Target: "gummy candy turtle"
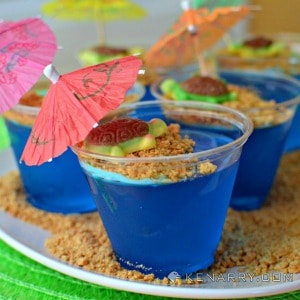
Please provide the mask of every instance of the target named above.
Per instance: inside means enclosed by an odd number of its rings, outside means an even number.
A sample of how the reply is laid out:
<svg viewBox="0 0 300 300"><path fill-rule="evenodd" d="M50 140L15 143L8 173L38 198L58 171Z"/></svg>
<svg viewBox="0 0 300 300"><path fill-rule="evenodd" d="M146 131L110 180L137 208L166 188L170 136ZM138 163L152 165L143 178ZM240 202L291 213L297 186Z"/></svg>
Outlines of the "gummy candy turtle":
<svg viewBox="0 0 300 300"><path fill-rule="evenodd" d="M221 104L225 102L235 100L236 98L236 93L228 90L226 83L219 79L207 76L198 75L194 75L181 83L178 82L174 79L168 78L163 81L160 87L163 94L175 100L187 100L207 102Z"/></svg>
<svg viewBox="0 0 300 300"><path fill-rule="evenodd" d="M156 144L155 138L164 134L167 129L166 123L160 119L156 118L146 122L142 120L133 118L118 118L100 125L92 130L86 138L84 144L86 150L103 155L116 156L126 156L127 154L142 150L146 150L155 148Z"/></svg>

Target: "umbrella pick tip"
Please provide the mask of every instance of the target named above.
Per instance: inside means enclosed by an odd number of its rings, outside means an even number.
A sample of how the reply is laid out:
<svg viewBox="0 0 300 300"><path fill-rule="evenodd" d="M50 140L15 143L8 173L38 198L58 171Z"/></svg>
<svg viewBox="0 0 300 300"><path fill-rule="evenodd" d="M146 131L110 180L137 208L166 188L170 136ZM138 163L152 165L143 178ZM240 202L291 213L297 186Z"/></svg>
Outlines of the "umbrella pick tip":
<svg viewBox="0 0 300 300"><path fill-rule="evenodd" d="M56 71L55 67L51 64L50 64L44 68L44 75L50 80L54 83L56 83L58 80L60 76L58 72Z"/></svg>
<svg viewBox="0 0 300 300"><path fill-rule="evenodd" d="M187 10L190 9L191 5L190 6L190 1L188 0L181 0L181 7L183 10Z"/></svg>

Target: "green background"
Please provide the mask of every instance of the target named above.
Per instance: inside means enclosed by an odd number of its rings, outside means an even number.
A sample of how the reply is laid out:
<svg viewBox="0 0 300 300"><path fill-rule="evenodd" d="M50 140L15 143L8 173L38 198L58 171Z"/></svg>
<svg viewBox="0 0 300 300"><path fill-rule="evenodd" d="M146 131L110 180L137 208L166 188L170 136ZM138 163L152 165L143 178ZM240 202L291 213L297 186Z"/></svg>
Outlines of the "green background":
<svg viewBox="0 0 300 300"><path fill-rule="evenodd" d="M3 117L0 117L0 150L1 150L8 147L9 145L9 140L7 131Z"/></svg>
<svg viewBox="0 0 300 300"><path fill-rule="evenodd" d="M76 299L80 300L91 299L99 299L103 300L112 299L152 300L158 300L177 299L175 298L159 297L155 296L145 295L115 290L81 281L50 269L24 256L7 245L7 244L0 240L0 299L25 300L41 300L64 299ZM266 297L260 297L255 299L281 300L288 299L286 300L300 299L300 292L292 292L288 294Z"/></svg>

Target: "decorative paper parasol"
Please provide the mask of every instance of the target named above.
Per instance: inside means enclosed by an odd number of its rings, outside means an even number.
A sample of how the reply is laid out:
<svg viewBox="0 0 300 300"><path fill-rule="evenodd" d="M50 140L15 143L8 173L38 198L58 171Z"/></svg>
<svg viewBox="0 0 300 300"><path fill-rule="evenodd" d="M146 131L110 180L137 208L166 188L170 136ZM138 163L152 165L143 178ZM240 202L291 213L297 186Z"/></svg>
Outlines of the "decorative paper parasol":
<svg viewBox="0 0 300 300"><path fill-rule="evenodd" d="M100 36L102 39L101 45L105 43L105 34L104 23L107 22L119 20L137 20L146 16L146 11L142 8L129 0L58 0L54 0L43 5L41 9L44 14L58 19L65 20L85 21L92 20L97 21L100 31L101 29Z"/></svg>
<svg viewBox="0 0 300 300"><path fill-rule="evenodd" d="M52 62L54 56L57 50L56 39L50 28L39 18L30 18L17 22L9 21L4 21L0 22L0 114L17 104L18 100L36 83L41 76L45 66Z"/></svg>
<svg viewBox="0 0 300 300"><path fill-rule="evenodd" d="M85 68L60 76L51 65L45 69L45 75L50 78L53 83L50 88L46 96L22 155L21 160L24 160L27 165L39 165L58 156L66 150L68 146L72 146L84 139L92 128L98 125L98 121L102 118L109 112L117 108L122 102L127 91L136 81L139 69L142 63L140 59L134 56L129 56L119 59Z"/></svg>
<svg viewBox="0 0 300 300"><path fill-rule="evenodd" d="M216 8L211 12L204 8L202 9L192 9L189 5L189 1L181 1L184 11L178 21L174 24L169 32L163 35L161 39L148 50L145 56L145 60L148 67L155 68L166 68L186 65L194 62L198 58L201 65L203 52L219 41L226 31L247 15L251 10L247 7L222 7Z"/></svg>

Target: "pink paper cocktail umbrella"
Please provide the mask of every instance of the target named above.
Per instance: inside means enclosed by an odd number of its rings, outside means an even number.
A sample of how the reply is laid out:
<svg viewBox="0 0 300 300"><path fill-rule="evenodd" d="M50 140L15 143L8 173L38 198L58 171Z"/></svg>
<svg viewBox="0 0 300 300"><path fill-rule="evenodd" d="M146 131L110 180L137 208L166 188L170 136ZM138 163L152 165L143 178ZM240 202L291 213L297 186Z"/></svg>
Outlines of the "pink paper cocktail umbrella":
<svg viewBox="0 0 300 300"><path fill-rule="evenodd" d="M53 61L57 48L56 39L54 34L48 26L39 18L29 18L18 22L8 21L4 21L0 22L0 114L8 110L17 104L19 100L39 79L43 73L43 68Z"/></svg>

